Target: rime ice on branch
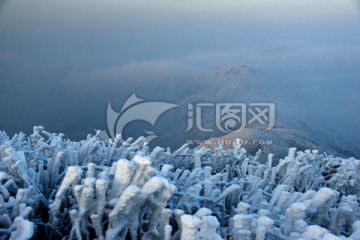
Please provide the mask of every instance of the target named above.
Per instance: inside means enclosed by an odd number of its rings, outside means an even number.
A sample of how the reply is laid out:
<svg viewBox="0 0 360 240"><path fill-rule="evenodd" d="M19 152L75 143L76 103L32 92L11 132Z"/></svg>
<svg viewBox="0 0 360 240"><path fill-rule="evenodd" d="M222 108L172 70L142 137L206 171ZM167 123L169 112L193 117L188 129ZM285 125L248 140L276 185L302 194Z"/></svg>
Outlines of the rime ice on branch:
<svg viewBox="0 0 360 240"><path fill-rule="evenodd" d="M347 159L324 155L315 150L298 151L290 147L288 156L278 161L270 154L266 163L258 162L259 152L254 156L248 155L238 140L228 151L221 146L215 149L202 148L194 150L185 145L175 152L158 147L151 151L142 137L134 142L130 138L119 146L118 140L106 143L96 136L88 136L86 140L75 142L64 139L64 134L54 134L46 132L43 127L34 127L34 132L28 137L20 133L10 139L4 132L0 132L0 239L28 239L45 235L49 239L124 239L128 237L132 239L257 239L360 239L360 161L353 158Z"/></svg>

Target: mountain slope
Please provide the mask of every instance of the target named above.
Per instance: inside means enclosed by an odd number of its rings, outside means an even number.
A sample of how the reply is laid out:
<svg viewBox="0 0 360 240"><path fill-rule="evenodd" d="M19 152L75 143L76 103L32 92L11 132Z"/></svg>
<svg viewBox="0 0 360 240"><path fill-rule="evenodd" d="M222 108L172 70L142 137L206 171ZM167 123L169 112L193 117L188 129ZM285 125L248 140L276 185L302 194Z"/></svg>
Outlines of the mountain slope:
<svg viewBox="0 0 360 240"><path fill-rule="evenodd" d="M244 65L237 65L223 68L190 78L182 81L176 92L172 96L173 100L180 101L180 105L185 105L189 103L256 103L260 102L269 103L275 103L276 107L276 125L271 131L264 131L264 127L259 124L254 124L240 132L227 134L216 129L214 111L208 111L204 110L202 114L202 125L215 131L210 133L202 132L195 128L187 132L185 130L187 126L186 114L185 110L171 119L171 125L176 127L164 133L162 138L164 143L177 147L184 142L190 142L192 147L196 146L196 141L209 139L213 140L211 144L200 144L209 146L222 141L225 139L231 140L239 138L251 143L246 147L250 152L254 153L260 148L263 152L262 156L267 156L268 153L273 153L281 157L286 156L288 147L295 146L300 150L311 149L319 149L319 151L334 155L347 156L360 156L360 147L355 144L351 143L351 139L347 139L334 132L312 124L296 120L292 120L284 116L285 112L281 107L286 105L287 103L283 96L284 89L271 79L261 72ZM272 144L253 144L254 139L256 141L272 141Z"/></svg>
<svg viewBox="0 0 360 240"><path fill-rule="evenodd" d="M245 65L236 65L234 66L224 67L219 69L210 71L206 73L186 79L182 80L175 96L179 99L179 97L183 97L183 99L189 102L196 101L222 101L259 100L263 100L267 97L274 87L269 78L263 73L253 69Z"/></svg>
<svg viewBox="0 0 360 240"><path fill-rule="evenodd" d="M260 148L262 153L260 159L260 160L265 161L269 153L273 154L278 158L284 157L288 152L289 146L295 147L300 151L318 149L321 153L325 153L329 155L339 155L345 157L353 156L358 157L360 152L359 147L352 143L347 139L335 134L328 130L321 127L316 127L300 121L292 121L288 120L283 123L277 123L271 131L266 131L255 128L247 128L240 132L231 133L221 137L213 138L203 142L199 147L209 147L213 148L217 147L221 144L226 148L231 148L233 143L235 143L237 138L242 139L241 143L246 147L248 153L255 154Z"/></svg>

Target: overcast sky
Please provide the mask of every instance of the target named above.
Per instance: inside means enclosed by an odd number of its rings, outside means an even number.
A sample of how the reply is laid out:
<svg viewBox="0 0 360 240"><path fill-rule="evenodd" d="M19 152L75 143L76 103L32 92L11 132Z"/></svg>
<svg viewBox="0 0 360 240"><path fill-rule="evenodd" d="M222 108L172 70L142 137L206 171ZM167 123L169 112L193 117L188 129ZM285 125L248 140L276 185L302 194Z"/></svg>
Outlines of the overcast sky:
<svg viewBox="0 0 360 240"><path fill-rule="evenodd" d="M27 131L34 124L45 124L55 119L65 124L49 125L54 132L73 124L69 119L69 109L76 110L79 106L71 108L74 102L85 102L96 97L96 88L106 88L110 81L117 81L119 88L126 89L130 81L167 81L220 67L237 64L245 64L262 71L282 85L291 105L284 107L290 115L311 117L339 129L344 128L350 135L359 132L360 111L358 107L360 86L360 4L358 0L303 0L299 1L285 0L223 0L159 0L155 1L123 0L68 0L54 1L36 0L26 1L14 0L8 1L0 0L0 128L10 132ZM99 108L106 105L106 101L116 98L112 91L112 95L97 102Z"/></svg>

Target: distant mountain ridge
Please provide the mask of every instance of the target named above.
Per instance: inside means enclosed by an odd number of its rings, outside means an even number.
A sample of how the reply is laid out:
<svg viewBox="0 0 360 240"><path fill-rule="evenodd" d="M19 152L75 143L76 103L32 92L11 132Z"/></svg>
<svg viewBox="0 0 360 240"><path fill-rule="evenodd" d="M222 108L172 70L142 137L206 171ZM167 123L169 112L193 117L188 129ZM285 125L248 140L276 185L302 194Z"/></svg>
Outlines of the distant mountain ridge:
<svg viewBox="0 0 360 240"><path fill-rule="evenodd" d="M269 79L264 73L253 69L245 65L237 65L233 66L225 67L216 70L212 70L207 73L185 79L179 84L179 93L188 95L184 98L187 100L213 100L211 101L219 100L226 101L258 99L263 98L268 95L269 88L272 89ZM191 92L191 94L185 94Z"/></svg>
<svg viewBox="0 0 360 240"><path fill-rule="evenodd" d="M183 133L178 129L185 129L186 121L175 119L171 122L177 126L174 130L167 132L165 138L167 144L178 146L190 139L212 139L214 143L221 142L221 139L231 139L240 138L249 142L256 140L272 140L272 145L257 145L251 144L245 148L255 153L258 149L262 149L262 156L267 156L268 153L273 153L281 157L286 155L289 147L296 146L299 150L316 149L334 155L339 155L344 157L351 156L360 156L360 148L343 137L319 126L314 126L302 121L294 120L284 117L281 108L276 108L277 119L275 127L271 131L266 131L258 125L255 125L240 132L226 134L215 130L212 134L195 131ZM233 102L249 103L254 102L274 102L277 106L281 99L282 89L263 73L245 65L236 65L213 70L208 72L182 81L176 93L176 98L181 100L181 104L204 102L220 103ZM215 120L213 116L204 114L203 124L207 126L215 126ZM206 143L199 146L211 146Z"/></svg>
<svg viewBox="0 0 360 240"><path fill-rule="evenodd" d="M300 151L317 149L321 153L325 153L328 155L339 155L345 157L355 156L355 157L359 158L360 149L357 146L341 136L334 134L328 130L320 127L314 127L304 122L298 121L288 121L276 124L274 128L270 131L266 131L254 128L247 128L240 132L235 132L216 138L212 138L199 145L198 147L208 147L213 148L217 147L221 144L228 149L232 147L232 143L236 142L237 138L241 139L249 154L255 154L260 148L262 153L261 158L262 160L266 160L268 154L272 153L279 157L285 156L288 150L288 146L292 146L297 148Z"/></svg>
<svg viewBox="0 0 360 240"><path fill-rule="evenodd" d="M94 133L94 129L106 129L106 115L105 110L109 101L119 111L126 100L131 94L136 93L138 97L147 101L163 101L179 105L179 107L172 109L159 118L155 126L145 126L135 122L128 125L125 129L124 137L135 137L147 134L143 130L153 131L158 137L150 143L150 147L163 146L175 149L181 147L184 143L199 140L215 139L220 137L233 139L237 137L250 141L257 140L272 140L273 145L258 145L254 144L246 146L247 150L255 153L257 149L261 148L263 152L262 156L266 157L266 153L273 153L281 157L286 155L289 147L297 146L299 150L312 149L318 149L334 155L339 155L344 157L353 156L360 157L360 146L341 134L341 129L336 133L314 125L309 122L302 122L293 115L291 119L285 116L289 109L296 110L296 106L292 106L285 98L296 97L291 95L293 90L302 87L287 83L286 87L279 82L269 77L264 73L245 65L234 65L204 72L185 79L174 79L168 82L134 82L134 86L124 89L119 88L115 81L90 94L86 102L76 102L71 105L76 118L75 124L67 124L65 129L73 134L74 138L80 139L88 133ZM239 133L233 133L227 134L216 129L214 111L204 111L202 121L203 126L214 129L214 132L202 132L195 127L187 132L188 115L187 106L192 103L194 107L198 103L276 103L276 126L271 130L266 132L260 124L255 124ZM76 112L81 107L90 113L85 117L80 111ZM195 147L198 145L193 143L190 147ZM308 114L309 120L312 115Z"/></svg>

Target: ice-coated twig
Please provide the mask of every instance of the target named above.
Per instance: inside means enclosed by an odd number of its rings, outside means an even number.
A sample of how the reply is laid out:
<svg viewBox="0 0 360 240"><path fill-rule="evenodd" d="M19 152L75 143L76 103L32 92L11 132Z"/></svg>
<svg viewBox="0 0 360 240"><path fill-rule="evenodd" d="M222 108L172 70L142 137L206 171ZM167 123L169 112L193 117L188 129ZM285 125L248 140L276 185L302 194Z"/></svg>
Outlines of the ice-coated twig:
<svg viewBox="0 0 360 240"><path fill-rule="evenodd" d="M360 209L359 205L360 177L360 160L353 158L347 159L324 154L316 150L299 151L294 148L289 148L289 154L283 159L276 159L275 155L269 155L267 162L259 162L260 150L253 156L247 153L238 139L230 150L222 147L191 149L186 145L173 153L168 149L157 147L151 151L144 138L138 138L135 142L130 138L120 144L120 137L106 143L96 135L78 142L65 139L64 135L46 132L43 127L34 127L34 133L28 138L21 132L10 139L4 132L0 132L0 235L0 239L34 239L46 232L47 238L80 239L164 239L168 240L193 239L298 239L360 239Z"/></svg>

